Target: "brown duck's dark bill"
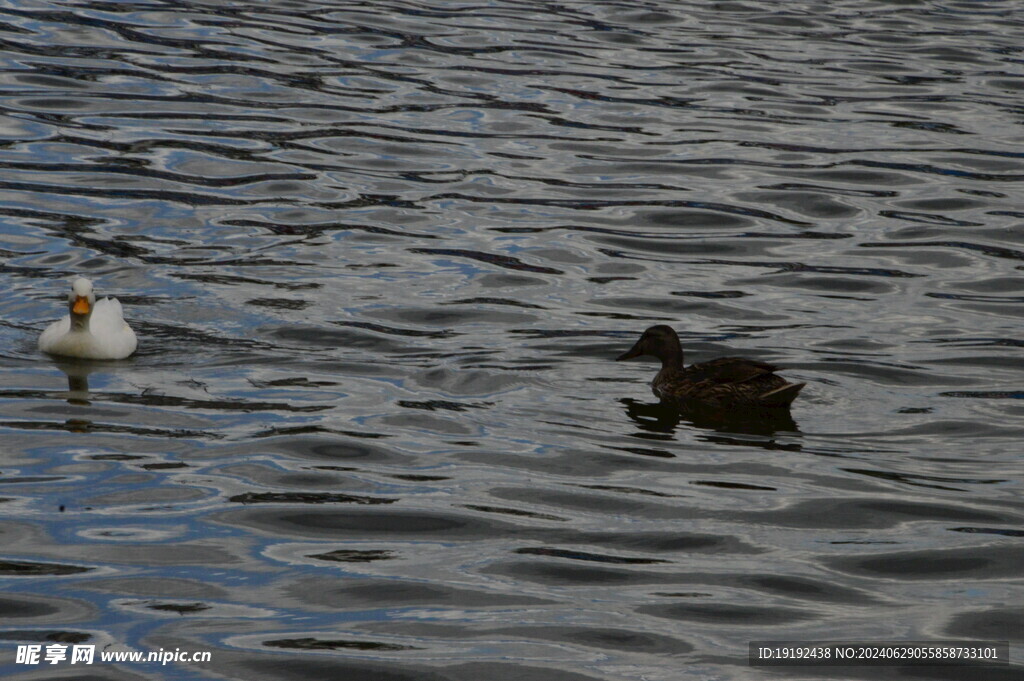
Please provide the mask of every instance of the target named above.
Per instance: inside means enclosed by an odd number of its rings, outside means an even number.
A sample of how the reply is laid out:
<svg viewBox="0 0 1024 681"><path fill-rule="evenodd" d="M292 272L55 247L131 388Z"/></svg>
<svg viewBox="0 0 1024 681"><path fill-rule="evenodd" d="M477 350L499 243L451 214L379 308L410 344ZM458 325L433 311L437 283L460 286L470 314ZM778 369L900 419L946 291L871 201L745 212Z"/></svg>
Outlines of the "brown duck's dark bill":
<svg viewBox="0 0 1024 681"><path fill-rule="evenodd" d="M628 360L642 355L643 351L641 348L641 343L637 342L630 350L617 357L616 361Z"/></svg>

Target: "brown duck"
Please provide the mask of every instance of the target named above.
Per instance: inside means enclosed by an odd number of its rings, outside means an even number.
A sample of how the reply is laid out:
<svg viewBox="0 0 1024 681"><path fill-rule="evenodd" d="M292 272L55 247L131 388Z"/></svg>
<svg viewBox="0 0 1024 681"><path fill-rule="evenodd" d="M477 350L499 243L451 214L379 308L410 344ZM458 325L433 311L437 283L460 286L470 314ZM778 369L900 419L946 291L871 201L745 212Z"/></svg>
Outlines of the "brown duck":
<svg viewBox="0 0 1024 681"><path fill-rule="evenodd" d="M806 383L790 383L774 373L779 367L757 361L734 357L726 357L684 367L682 348L676 332L668 325L656 325L647 329L631 349L616 359L625 360L644 355L651 355L661 360L662 367L651 384L654 394L664 402L687 403L699 403L711 406L719 406L788 408Z"/></svg>

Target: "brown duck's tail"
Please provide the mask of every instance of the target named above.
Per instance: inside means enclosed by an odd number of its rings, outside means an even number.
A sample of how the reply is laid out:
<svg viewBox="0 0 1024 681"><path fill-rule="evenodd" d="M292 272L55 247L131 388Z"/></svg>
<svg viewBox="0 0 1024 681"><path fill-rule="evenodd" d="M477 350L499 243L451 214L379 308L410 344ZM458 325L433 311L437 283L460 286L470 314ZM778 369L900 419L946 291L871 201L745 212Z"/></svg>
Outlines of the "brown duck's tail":
<svg viewBox="0 0 1024 681"><path fill-rule="evenodd" d="M788 407L807 383L798 383L796 384L788 383L781 387L763 394L758 397L758 402L766 406L779 407Z"/></svg>

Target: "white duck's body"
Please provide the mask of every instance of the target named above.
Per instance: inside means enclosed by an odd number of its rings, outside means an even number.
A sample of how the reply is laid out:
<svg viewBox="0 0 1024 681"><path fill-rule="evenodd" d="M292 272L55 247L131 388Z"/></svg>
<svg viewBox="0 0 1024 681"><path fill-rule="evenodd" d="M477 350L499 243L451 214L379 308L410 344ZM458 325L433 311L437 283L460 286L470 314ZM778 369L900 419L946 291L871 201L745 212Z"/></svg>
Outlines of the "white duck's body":
<svg viewBox="0 0 1024 681"><path fill-rule="evenodd" d="M89 279L77 278L73 284L69 299L69 314L46 328L39 338L39 349L49 354L89 359L122 359L132 354L138 345L136 335L123 319L121 303L115 298L107 298L96 302Z"/></svg>

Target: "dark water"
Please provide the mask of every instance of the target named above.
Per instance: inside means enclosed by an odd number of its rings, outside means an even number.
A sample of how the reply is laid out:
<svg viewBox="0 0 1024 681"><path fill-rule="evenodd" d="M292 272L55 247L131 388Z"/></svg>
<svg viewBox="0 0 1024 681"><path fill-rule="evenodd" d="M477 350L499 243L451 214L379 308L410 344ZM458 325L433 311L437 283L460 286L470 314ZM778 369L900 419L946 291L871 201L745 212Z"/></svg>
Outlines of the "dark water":
<svg viewBox="0 0 1024 681"><path fill-rule="evenodd" d="M780 678L965 678L948 668L751 669L746 643L766 639L1011 639L1019 665L1022 619L1024 388L1020 320L1024 305L1024 12L1018 2L378 2L0 2L0 285L1 574L0 661L8 678L61 671L100 678L646 680ZM612 363L644 327L662 321L679 328L690 361L734 353L787 366L786 378L808 382L787 423L694 422L653 408L651 363ZM36 335L62 312L69 278L78 273L121 300L141 342L136 357L116 363L60 364L36 353ZM212 650L209 665L13 666L15 643L58 640L118 648ZM974 674L971 678L1020 679L1018 666Z"/></svg>

